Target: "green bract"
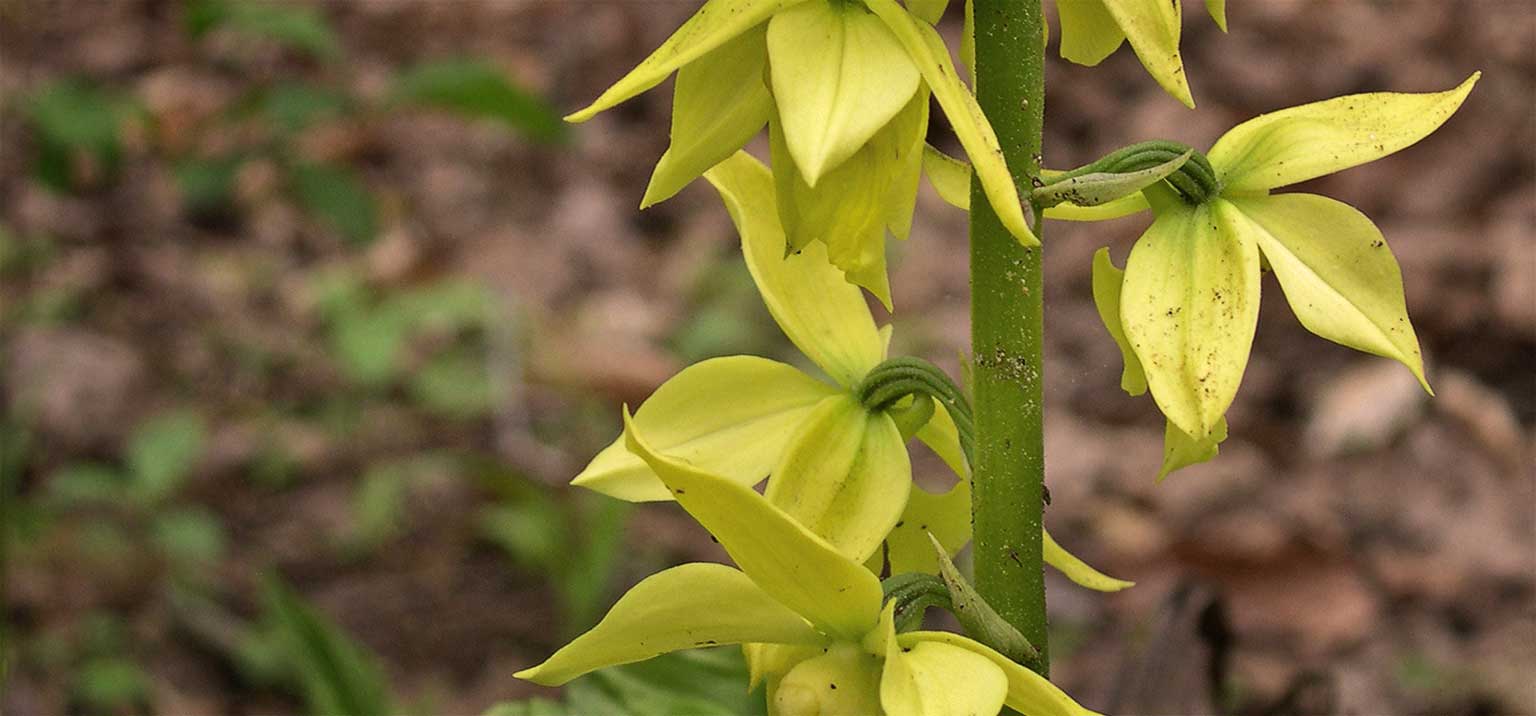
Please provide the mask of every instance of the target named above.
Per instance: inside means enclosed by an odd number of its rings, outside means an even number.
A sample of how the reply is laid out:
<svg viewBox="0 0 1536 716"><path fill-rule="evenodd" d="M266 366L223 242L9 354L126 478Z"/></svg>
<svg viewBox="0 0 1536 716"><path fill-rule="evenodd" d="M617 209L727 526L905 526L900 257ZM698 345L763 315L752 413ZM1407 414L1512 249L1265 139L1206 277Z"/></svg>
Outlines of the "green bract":
<svg viewBox="0 0 1536 716"><path fill-rule="evenodd" d="M659 451L626 410L625 441L630 450L643 460L682 506L717 539L739 568L699 563L682 565L651 576L622 597L602 621L539 665L515 675L544 685L558 685L595 669L647 659L670 651L716 645L749 644L763 657L754 660L754 677L766 680L770 714L786 716L811 716L836 713L902 716L962 716L997 713L1005 704L1030 716L1071 716L1093 714L1046 680L983 645L960 635L938 632L896 633L890 604L882 608L882 586L873 574L745 485Z"/></svg>
<svg viewBox="0 0 1536 716"><path fill-rule="evenodd" d="M1458 87L1441 93L1415 94L1381 93L1346 96L1260 116L1227 132L1207 155L1221 185L1218 196L1196 206L1184 202L1164 184L1144 191L1157 219L1134 246L1122 276L1102 251L1094 260L1095 305L1126 358L1122 386L1133 395L1148 389L1169 422L1162 475L1183 466L1210 459L1226 433L1225 412L1235 396L1247 362L1258 316L1261 262L1272 268L1296 317L1312 332L1337 343L1402 362L1429 391L1418 343L1406 312L1400 271L1380 231L1359 211L1333 199L1304 193L1271 195L1270 190L1375 160L1415 143L1436 129L1458 109L1478 79L1476 73Z"/></svg>
<svg viewBox="0 0 1536 716"><path fill-rule="evenodd" d="M708 172L740 233L744 259L772 316L794 344L836 383L831 386L783 363L751 356L720 357L692 365L663 384L635 413L634 421L657 449L742 485L754 485L771 473L766 498L849 557L880 571L880 545L893 573L938 570L926 533L931 532L953 554L970 540L970 487L957 429L948 412L939 409L916 432L962 479L946 493L933 494L913 484L905 439L889 411L865 409L855 392L866 375L885 358L890 331L878 329L860 290L844 281L819 244L785 257L770 173L759 161L740 151ZM622 436L596 456L572 483L629 501L665 500L672 497L653 469L628 449ZM1076 582L1102 590L1107 583L1128 587L1067 556L1050 561Z"/></svg>
<svg viewBox="0 0 1536 716"><path fill-rule="evenodd" d="M890 307L884 255L884 233L908 236L927 127L929 97L937 100L976 167L984 193L1009 231L1022 243L1036 245L996 136L971 92L961 81L933 24L945 3L931 0L904 7L893 0L711 0L644 61L584 109L566 118L581 122L656 85L676 71L671 145L657 165L641 206L661 202L742 147L766 125L770 125L781 222L795 251L819 240L827 245L827 257L853 282L868 289Z"/></svg>
<svg viewBox="0 0 1536 716"><path fill-rule="evenodd" d="M1061 28L1060 54L1065 59L1087 66L1097 65L1127 41L1146 69L1166 91L1191 109L1195 106L1188 84L1179 50L1182 18L1181 0L1058 0L1056 4ZM1225 0L1206 0L1207 11L1222 30L1226 31Z"/></svg>

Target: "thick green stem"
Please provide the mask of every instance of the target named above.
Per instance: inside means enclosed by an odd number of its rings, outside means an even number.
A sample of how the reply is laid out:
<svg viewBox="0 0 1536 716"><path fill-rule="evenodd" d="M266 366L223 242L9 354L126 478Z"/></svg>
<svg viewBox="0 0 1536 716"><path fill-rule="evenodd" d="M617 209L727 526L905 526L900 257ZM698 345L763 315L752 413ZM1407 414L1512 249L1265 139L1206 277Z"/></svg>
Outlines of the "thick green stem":
<svg viewBox="0 0 1536 716"><path fill-rule="evenodd" d="M974 358L974 409L976 448L973 495L975 585L982 596L1041 652L1040 670L1048 670L1048 651L1042 558L1043 456L1042 340L1043 336L1041 250L1023 248L1000 223L974 178L971 204L972 338ZM976 81L979 103L997 133L1009 169L1025 197L1039 171L1044 107L1042 5L1031 0L974 0Z"/></svg>

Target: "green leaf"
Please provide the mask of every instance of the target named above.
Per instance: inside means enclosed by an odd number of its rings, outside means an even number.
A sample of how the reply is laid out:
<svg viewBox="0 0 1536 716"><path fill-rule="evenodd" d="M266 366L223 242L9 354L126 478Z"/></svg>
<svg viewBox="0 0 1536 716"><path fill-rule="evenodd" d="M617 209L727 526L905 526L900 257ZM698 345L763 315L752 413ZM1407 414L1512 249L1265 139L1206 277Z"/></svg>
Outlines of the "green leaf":
<svg viewBox="0 0 1536 716"><path fill-rule="evenodd" d="M67 465L51 475L46 482L48 501L56 506L63 507L92 503L115 504L122 499L129 485L126 477L113 468L102 465L89 463Z"/></svg>
<svg viewBox="0 0 1536 716"><path fill-rule="evenodd" d="M302 51L321 59L332 59L340 55L340 43L322 15L315 7L283 2L269 2L261 0L194 0L187 11L188 28L194 38L215 29L226 29L232 32L274 42L282 46Z"/></svg>
<svg viewBox="0 0 1536 716"><path fill-rule="evenodd" d="M638 410L633 419L655 448L698 467L750 486L762 480L773 466L791 435L821 399L833 393L833 388L807 376L789 365L751 356L735 356L708 360L692 365L663 384ZM647 464L627 449L622 435L593 459L571 483L626 501L648 501L670 499L670 493Z"/></svg>
<svg viewBox="0 0 1536 716"><path fill-rule="evenodd" d="M1228 437L1228 426L1224 416L1217 424L1211 435L1201 439L1196 439L1185 433L1169 420L1165 430L1163 461L1156 480L1161 481L1173 472L1188 466L1209 461L1219 454L1219 444Z"/></svg>
<svg viewBox="0 0 1536 716"><path fill-rule="evenodd" d="M307 210L351 243L356 244L371 242L378 232L375 199L361 178L348 168L319 164L301 164L292 168L289 179L298 200Z"/></svg>
<svg viewBox="0 0 1536 716"><path fill-rule="evenodd" d="M679 70L675 85L670 135L672 142L655 167L641 204L643 209L671 197L710 168L730 157L765 126L772 111L772 100L763 77L767 54L765 25L747 31Z"/></svg>
<svg viewBox="0 0 1536 716"><path fill-rule="evenodd" d="M1286 194L1231 200L1240 215L1234 226L1259 247L1275 274L1293 311L1305 328L1328 340L1403 363L1430 393L1417 338L1408 318L1400 269L1379 229L1359 211L1337 200L1310 194Z"/></svg>
<svg viewBox="0 0 1536 716"><path fill-rule="evenodd" d="M1122 389L1133 397L1147 392L1147 379L1139 359L1125 335L1120 316L1124 272L1112 264L1107 247L1098 250L1093 257L1092 274L1092 288L1095 305L1104 326L1121 351L1123 365L1121 384Z"/></svg>
<svg viewBox="0 0 1536 716"><path fill-rule="evenodd" d="M107 657L88 660L74 677L71 691L74 698L89 709L100 713L133 711L149 702L151 690L149 678L138 664L124 658Z"/></svg>
<svg viewBox="0 0 1536 716"><path fill-rule="evenodd" d="M348 95L315 85L293 82L279 82L258 97L257 107L263 117L278 130L285 133L295 133L317 123L343 116L352 109L354 100Z"/></svg>
<svg viewBox="0 0 1536 716"><path fill-rule="evenodd" d="M1145 188L1162 180L1182 167L1194 151L1190 149L1178 157L1153 167L1137 171L1121 173L1105 172L1093 172L1049 182L1045 186L1034 189L1031 197L1034 202L1044 207L1052 207L1064 203L1085 207L1095 207L1139 193Z"/></svg>
<svg viewBox="0 0 1536 716"><path fill-rule="evenodd" d="M469 59L451 59L424 63L408 69L396 79L393 96L396 101L447 110L468 118L493 120L541 142L556 142L565 139L566 130L559 117L547 103L536 95L514 84L502 70L484 61Z"/></svg>
<svg viewBox="0 0 1536 716"><path fill-rule="evenodd" d="M340 364L342 371L349 379L366 386L380 386L394 379L400 371L400 357L407 335L407 326L401 315L392 311L380 311L354 307L348 307L333 318L329 336L331 349Z"/></svg>
<svg viewBox="0 0 1536 716"><path fill-rule="evenodd" d="M132 111L132 104L113 94L78 80L65 80L48 85L26 100L25 111L38 135L39 157L34 169L38 179L56 191L68 191L76 185L76 157L84 155L94 163L97 170L106 173L114 172L121 155L120 137L121 127Z"/></svg>
<svg viewBox="0 0 1536 716"><path fill-rule="evenodd" d="M1429 135L1457 111L1481 75L1476 72L1456 88L1435 94L1377 93L1350 95L1281 110L1244 122L1222 136L1207 155L1222 182L1224 194L1256 193L1319 177L1382 158L1411 145Z"/></svg>
<svg viewBox="0 0 1536 716"><path fill-rule="evenodd" d="M181 485L204 451L205 431L202 419L195 413L188 411L178 411L158 416L139 426L130 438L126 450L126 466L135 491L139 497L147 502L157 501L170 495Z"/></svg>
<svg viewBox="0 0 1536 716"><path fill-rule="evenodd" d="M215 513L200 508L181 508L176 510L163 513L156 517L151 528L154 542L167 556L173 564L190 568L203 568L216 564L226 551L227 537L223 524Z"/></svg>
<svg viewBox="0 0 1536 716"><path fill-rule="evenodd" d="M765 592L741 571L720 564L692 563L666 570L644 579L620 599L599 624L536 666L516 673L515 677L550 686L559 685L599 668L644 660L669 652L698 647L756 642L821 644L825 640L805 620Z"/></svg>
<svg viewBox="0 0 1536 716"><path fill-rule="evenodd" d="M580 540L573 553L567 555L562 572L557 582L561 596L565 622L571 625L584 625L591 622L601 608L621 559L627 558L628 552L622 548L631 507L628 503L595 495L583 495L588 498L577 503L582 506Z"/></svg>
<svg viewBox="0 0 1536 716"><path fill-rule="evenodd" d="M309 713L314 714L346 714L350 716L388 716L392 712L384 676L373 655L367 652L277 578L269 576L263 580L263 595L268 613L278 624L292 674L302 685Z"/></svg>
<svg viewBox="0 0 1536 716"><path fill-rule="evenodd" d="M495 394L484 356L474 350L451 350L432 359L411 377L410 390L416 401L427 410L449 418L467 420L488 414L495 405Z"/></svg>
<svg viewBox="0 0 1536 716"><path fill-rule="evenodd" d="M352 498L353 527L350 539L354 548L369 549L380 545L399 534L411 477L415 466L408 462L392 462L370 465L364 472Z"/></svg>
<svg viewBox="0 0 1536 716"><path fill-rule="evenodd" d="M236 174L243 162L243 158L236 156L210 158L190 158L177 162L173 169L184 207L192 214L207 214L225 209L233 204Z"/></svg>

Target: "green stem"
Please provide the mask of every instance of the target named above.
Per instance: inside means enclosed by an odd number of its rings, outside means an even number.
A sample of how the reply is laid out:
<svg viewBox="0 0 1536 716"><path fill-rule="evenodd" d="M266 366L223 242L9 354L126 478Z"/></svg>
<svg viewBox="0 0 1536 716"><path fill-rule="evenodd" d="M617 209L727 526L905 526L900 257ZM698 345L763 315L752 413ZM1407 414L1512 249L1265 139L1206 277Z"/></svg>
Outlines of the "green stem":
<svg viewBox="0 0 1536 716"><path fill-rule="evenodd" d="M1040 673L1049 670L1041 538L1043 498L1042 298L1041 250L1023 248L1002 226L973 177L971 208L972 335L974 368L975 461L973 499L975 584L982 597L1041 651ZM1044 100L1044 41L1041 3L1027 0L974 0L976 81L979 103L998 135L1007 165L1025 195L1040 171Z"/></svg>

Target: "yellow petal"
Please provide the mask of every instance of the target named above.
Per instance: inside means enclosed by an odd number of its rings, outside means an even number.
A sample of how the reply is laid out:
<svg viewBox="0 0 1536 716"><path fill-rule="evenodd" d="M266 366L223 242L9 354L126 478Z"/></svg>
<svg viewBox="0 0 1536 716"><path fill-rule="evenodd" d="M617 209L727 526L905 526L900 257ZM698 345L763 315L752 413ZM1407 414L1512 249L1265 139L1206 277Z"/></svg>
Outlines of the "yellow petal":
<svg viewBox="0 0 1536 716"><path fill-rule="evenodd" d="M758 643L743 644L744 658L749 670L749 689L754 689L765 680L778 680L795 665L801 661L825 653L822 647L793 644Z"/></svg>
<svg viewBox="0 0 1536 716"><path fill-rule="evenodd" d="M1144 67L1166 91L1191 109L1195 106L1188 84L1179 50L1182 12L1180 0L1103 0L1104 5L1125 35Z"/></svg>
<svg viewBox="0 0 1536 716"><path fill-rule="evenodd" d="M1153 397L1166 417L1186 433L1199 439L1209 435L1234 399L1249 357L1259 306L1259 254L1255 244L1236 228L1237 209L1221 199L1194 208L1172 197L1153 224L1134 246L1126 266L1121 301L1121 319L1124 332L1141 362Z"/></svg>
<svg viewBox="0 0 1536 716"><path fill-rule="evenodd" d="M765 494L769 501L852 560L862 562L875 552L902 514L911 480L911 467L903 439L893 420L884 413L869 414L853 395L843 394L824 399L799 427L774 470Z"/></svg>
<svg viewBox="0 0 1536 716"><path fill-rule="evenodd" d="M599 668L645 660L667 652L713 645L758 642L817 644L826 641L809 623L759 588L741 571L719 564L695 563L672 568L646 578L619 599L603 620L538 666L515 673L516 677L552 687Z"/></svg>
<svg viewBox="0 0 1536 716"><path fill-rule="evenodd" d="M956 475L963 478L969 477L970 471L959 438L957 427L947 410L940 406L929 420L917 433L916 437L936 453Z"/></svg>
<svg viewBox="0 0 1536 716"><path fill-rule="evenodd" d="M740 233L744 257L768 309L780 327L802 352L844 387L852 387L882 359L882 342L860 290L845 280L843 274L829 263L824 249L814 243L795 255L785 256L785 237L778 220L772 176L759 161L740 151L705 174L707 179L718 189Z"/></svg>
<svg viewBox="0 0 1536 716"><path fill-rule="evenodd" d="M1400 269L1379 229L1362 213L1342 202L1306 193L1232 199L1242 218L1234 224L1258 246L1276 275L1289 303L1301 323L1316 335L1352 348L1399 361L1429 390L1419 345L1407 313Z"/></svg>
<svg viewBox="0 0 1536 716"><path fill-rule="evenodd" d="M767 35L772 85L790 156L809 185L815 187L824 174L848 159L899 112L918 89L920 74L889 29L857 3L819 1L804 3L775 15L769 23Z"/></svg>
<svg viewBox="0 0 1536 716"><path fill-rule="evenodd" d="M919 19L930 24L937 24L948 6L949 0L907 0L906 4L910 13Z"/></svg>
<svg viewBox="0 0 1536 716"><path fill-rule="evenodd" d="M1060 55L1065 59L1084 66L1096 66L1122 45L1125 39L1125 34L1107 8L1103 0L1059 0L1056 4L1061 30Z"/></svg>
<svg viewBox="0 0 1536 716"><path fill-rule="evenodd" d="M828 634L857 640L876 624L883 590L876 576L842 555L832 546L806 529L750 488L655 451L625 411L627 446L653 469L672 492L676 501L716 538L735 562L760 588ZM769 639L749 639L745 641L774 641Z"/></svg>
<svg viewBox="0 0 1536 716"><path fill-rule="evenodd" d="M886 716L973 716L998 714L1002 708L1008 689L1008 679L999 667L988 658L966 648L933 641L922 641L903 649L893 630L888 641L880 687L880 699Z"/></svg>
<svg viewBox="0 0 1536 716"><path fill-rule="evenodd" d="M934 631L915 631L898 635L898 641L904 647L913 647L925 643L945 644L961 648L985 657L1002 671L1007 681L1006 705L1028 716L1098 716L1082 706L1046 679L986 646L958 634Z"/></svg>
<svg viewBox="0 0 1536 716"><path fill-rule="evenodd" d="M1201 439L1196 439L1185 433L1170 421L1166 424L1163 461L1156 480L1161 481L1173 472L1188 466L1208 461L1219 455L1219 444L1228 437L1228 426L1224 416L1217 424L1211 435Z"/></svg>
<svg viewBox="0 0 1536 716"><path fill-rule="evenodd" d="M968 481L960 481L945 493L933 494L913 484L910 488L910 495L901 518L887 537L887 555L891 574L918 572L937 574L939 565L928 535L932 534L943 545L950 555L957 553L971 538L971 489Z"/></svg>
<svg viewBox="0 0 1536 716"><path fill-rule="evenodd" d="M1438 94L1378 93L1351 95L1295 107L1260 116L1229 130L1207 154L1223 185L1223 194L1255 193L1311 179L1379 159L1407 147L1429 135L1457 111L1481 75L1476 72L1458 87Z"/></svg>
<svg viewBox="0 0 1536 716"><path fill-rule="evenodd" d="M868 7L890 28L915 63L949 120L953 129L972 162L985 194L1004 227L1024 246L1039 246L1039 241L1028 226L1013 178L1005 164L998 139L972 93L958 78L946 47L933 27L914 18L894 0L867 0Z"/></svg>
<svg viewBox="0 0 1536 716"><path fill-rule="evenodd" d="M1092 287L1094 302L1102 322L1121 352L1123 363L1121 386L1129 395L1137 396L1147 392L1147 380L1140 361L1125 335L1120 316L1121 299L1124 271L1114 266L1110 258L1108 248L1101 248L1094 254L1092 268Z"/></svg>
<svg viewBox="0 0 1536 716"><path fill-rule="evenodd" d="M1135 585L1134 582L1117 579L1104 574L1062 548L1051 536L1048 531L1042 530L1042 556L1044 561L1059 570L1072 581L1082 587L1101 592L1116 592Z"/></svg>
<svg viewBox="0 0 1536 716"><path fill-rule="evenodd" d="M653 53L585 108L566 117L569 122L582 122L657 85L681 67L701 57L767 19L780 10L797 4L805 0L707 0L703 6Z"/></svg>
<svg viewBox="0 0 1536 716"><path fill-rule="evenodd" d="M871 139L871 149L888 157L888 188L884 205L886 226L895 237L904 240L909 238L916 201L916 196L923 165L923 150L928 129L930 93L924 88L917 92L907 106L883 129Z"/></svg>
<svg viewBox="0 0 1536 716"><path fill-rule="evenodd" d="M734 154L766 125L773 102L762 77L766 60L765 26L758 26L747 31L679 70L675 85L669 147L656 166L641 204L642 209L669 198L710 168Z"/></svg>
<svg viewBox="0 0 1536 716"><path fill-rule="evenodd" d="M769 707L770 716L878 716L881 661L850 642L833 645L826 654L802 661L791 669L779 683Z"/></svg>
<svg viewBox="0 0 1536 716"><path fill-rule="evenodd" d="M1208 13L1219 28L1224 33L1228 31L1226 15L1226 0L1205 0L1205 5L1207 9Z"/></svg>
<svg viewBox="0 0 1536 716"><path fill-rule="evenodd" d="M689 367L663 384L635 413L635 422L657 449L745 485L755 484L765 477L793 433L820 400L836 392L834 388L809 377L789 365L751 356L733 356L706 360ZM627 451L622 435L593 459L571 483L617 498L632 501L670 500L672 495L640 458Z"/></svg>

